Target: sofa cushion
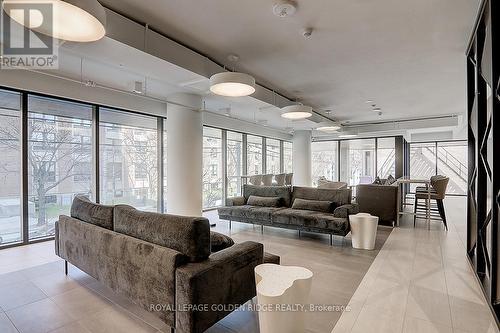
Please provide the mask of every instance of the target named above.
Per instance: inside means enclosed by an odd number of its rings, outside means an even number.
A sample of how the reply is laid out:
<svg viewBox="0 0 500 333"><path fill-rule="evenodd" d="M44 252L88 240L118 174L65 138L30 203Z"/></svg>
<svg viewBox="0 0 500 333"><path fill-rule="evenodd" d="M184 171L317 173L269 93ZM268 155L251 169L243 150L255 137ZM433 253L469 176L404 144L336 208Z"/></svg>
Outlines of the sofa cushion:
<svg viewBox="0 0 500 333"><path fill-rule="evenodd" d="M309 210L304 210L289 208L278 211L273 214L273 222L280 224L285 224L301 226L310 226L314 224L315 215L320 214L320 212Z"/></svg>
<svg viewBox="0 0 500 333"><path fill-rule="evenodd" d="M278 197L264 197L260 196L250 195L247 201L247 204L252 206L271 207L278 207L282 206L282 198Z"/></svg>
<svg viewBox="0 0 500 333"><path fill-rule="evenodd" d="M302 199L311 200L327 201L334 202L336 206L338 206L351 203L351 189L321 189L309 187L294 187L292 194L292 201L298 198Z"/></svg>
<svg viewBox="0 0 500 333"><path fill-rule="evenodd" d="M271 214L284 208L272 207L261 207L255 206L245 205L241 206L232 207L231 213L231 217L239 218L240 219L244 219L257 220L261 222L267 222L271 225Z"/></svg>
<svg viewBox="0 0 500 333"><path fill-rule="evenodd" d="M212 231L211 230L210 234L211 252L214 253L225 249L233 245L234 245L234 243L233 239L226 235Z"/></svg>
<svg viewBox="0 0 500 333"><path fill-rule="evenodd" d="M210 254L210 227L208 219L200 217L189 217L140 211L130 206L124 205L116 205L114 211L114 231L155 244L173 249L181 253L187 257L189 261L194 262L202 261L208 258Z"/></svg>
<svg viewBox="0 0 500 333"><path fill-rule="evenodd" d="M248 198L253 195L253 196L268 197L279 197L283 200L281 204L286 207L290 207L291 203L291 191L290 187L286 186L258 186L245 184L243 190L243 195L248 205Z"/></svg>
<svg viewBox="0 0 500 333"><path fill-rule="evenodd" d="M332 212L334 207L334 205L332 202L328 201L311 200L296 198L293 202L292 207L293 209L306 210L325 212Z"/></svg>
<svg viewBox="0 0 500 333"><path fill-rule="evenodd" d="M299 227L302 226L308 228L313 228L327 230L333 233L338 233L346 230L349 228L348 223L349 225L348 219L334 217L332 214L317 212L318 211L299 210L288 208L279 211L273 214L273 222L281 224L285 224L294 225Z"/></svg>
<svg viewBox="0 0 500 333"><path fill-rule="evenodd" d="M70 213L71 217L78 219L82 221L111 230L113 230L113 217L114 207L105 205L97 204L90 201L87 197L83 196L76 196L73 201Z"/></svg>

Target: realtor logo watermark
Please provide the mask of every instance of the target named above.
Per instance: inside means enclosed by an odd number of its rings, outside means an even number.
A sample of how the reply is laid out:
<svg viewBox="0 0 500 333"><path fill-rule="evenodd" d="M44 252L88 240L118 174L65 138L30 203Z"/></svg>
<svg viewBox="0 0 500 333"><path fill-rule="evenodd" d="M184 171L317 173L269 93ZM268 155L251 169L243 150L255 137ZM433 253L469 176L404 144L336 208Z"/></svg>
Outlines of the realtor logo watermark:
<svg viewBox="0 0 500 333"><path fill-rule="evenodd" d="M1 48L0 69L58 69L58 47L57 40L51 37L53 30L53 6L51 2L35 1L14 1L4 0L2 3L3 10L1 16Z"/></svg>

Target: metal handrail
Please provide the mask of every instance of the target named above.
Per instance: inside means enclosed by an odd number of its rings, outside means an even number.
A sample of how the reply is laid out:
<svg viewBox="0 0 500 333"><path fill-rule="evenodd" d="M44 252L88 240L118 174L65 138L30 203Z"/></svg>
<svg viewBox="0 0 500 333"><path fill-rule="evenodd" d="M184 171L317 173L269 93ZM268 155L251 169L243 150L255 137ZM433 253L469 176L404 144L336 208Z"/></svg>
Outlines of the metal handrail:
<svg viewBox="0 0 500 333"><path fill-rule="evenodd" d="M447 150L443 147L438 147L437 152L435 153L433 148L428 147L422 147L432 154L435 154L437 155L438 160L445 164L448 167L459 177L464 181L467 182L467 173L468 168L460 161L455 157Z"/></svg>

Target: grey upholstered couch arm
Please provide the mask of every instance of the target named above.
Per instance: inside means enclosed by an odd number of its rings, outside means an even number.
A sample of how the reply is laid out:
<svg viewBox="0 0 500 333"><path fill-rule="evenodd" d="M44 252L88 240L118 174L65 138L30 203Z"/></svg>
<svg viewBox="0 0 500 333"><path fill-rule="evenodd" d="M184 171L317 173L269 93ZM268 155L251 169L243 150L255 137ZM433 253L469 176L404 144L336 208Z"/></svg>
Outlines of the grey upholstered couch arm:
<svg viewBox="0 0 500 333"><path fill-rule="evenodd" d="M229 306L237 306L246 302L256 296L254 268L263 262L263 245L255 242L243 242L211 255L208 260L197 263L192 263L179 267L176 272L176 303L178 308L183 309L193 306L207 307L197 311L189 311L181 310L176 313L176 333L183 333L190 332L194 333L203 332L231 312ZM226 309L222 308L225 304Z"/></svg>
<svg viewBox="0 0 500 333"><path fill-rule="evenodd" d="M359 205L355 203L350 203L352 204L347 204L340 206L335 209L333 213L334 217L343 218L348 218L350 214L351 215L359 213Z"/></svg>
<svg viewBox="0 0 500 333"><path fill-rule="evenodd" d="M245 197L241 196L237 196L239 197L235 197L227 198L226 201L226 206L241 206L245 205Z"/></svg>

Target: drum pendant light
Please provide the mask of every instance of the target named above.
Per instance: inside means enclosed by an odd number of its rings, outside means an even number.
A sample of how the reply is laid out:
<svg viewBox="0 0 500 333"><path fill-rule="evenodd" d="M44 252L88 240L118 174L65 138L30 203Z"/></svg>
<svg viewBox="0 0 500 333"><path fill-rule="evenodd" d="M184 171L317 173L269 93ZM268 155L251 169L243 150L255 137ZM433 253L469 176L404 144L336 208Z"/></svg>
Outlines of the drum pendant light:
<svg viewBox="0 0 500 333"><path fill-rule="evenodd" d="M280 115L284 118L291 120L299 120L308 118L312 116L312 107L301 105L292 105L284 107L281 110L285 112Z"/></svg>
<svg viewBox="0 0 500 333"><path fill-rule="evenodd" d="M77 42L90 42L99 40L105 36L106 30L106 14L103 6L96 0L3 0L3 6L5 11L13 20L24 26L34 31L63 40ZM43 10L37 9L36 4L50 4L52 8L52 23L44 22L44 15ZM29 22L25 22L24 11L14 10L9 10L19 4L33 5L33 10L30 11L30 18Z"/></svg>
<svg viewBox="0 0 500 333"><path fill-rule="evenodd" d="M223 72L212 75L210 79L210 91L217 95L232 97L236 97L249 96L255 92L255 79L251 76L247 74L238 72Z"/></svg>
<svg viewBox="0 0 500 333"><path fill-rule="evenodd" d="M321 123L319 127L316 128L316 130L321 131L327 133L332 133L336 132L341 129L341 125L337 123Z"/></svg>

